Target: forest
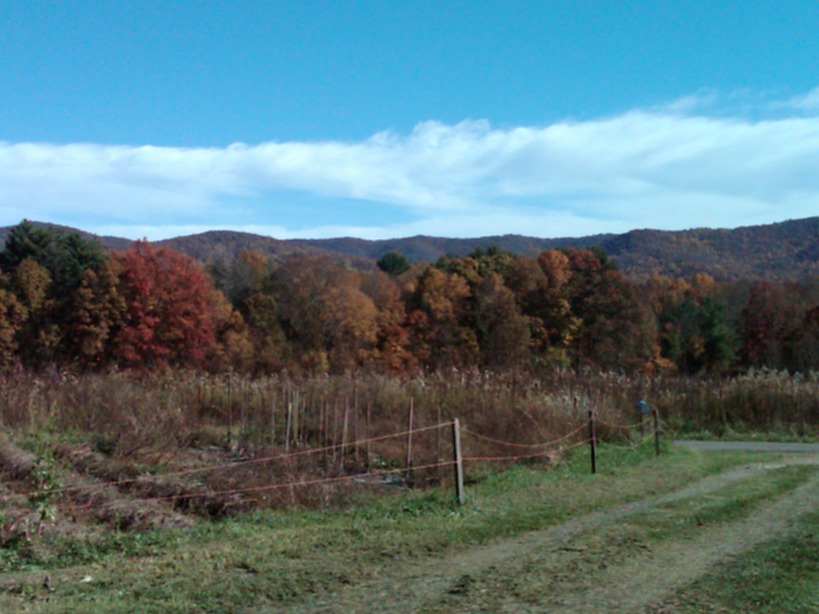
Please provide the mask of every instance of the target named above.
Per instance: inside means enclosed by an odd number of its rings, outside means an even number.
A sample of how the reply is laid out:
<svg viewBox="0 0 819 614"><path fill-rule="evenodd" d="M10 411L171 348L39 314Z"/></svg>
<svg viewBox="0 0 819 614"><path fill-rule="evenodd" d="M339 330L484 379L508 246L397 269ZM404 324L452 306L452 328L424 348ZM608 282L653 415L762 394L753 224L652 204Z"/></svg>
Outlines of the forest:
<svg viewBox="0 0 819 614"><path fill-rule="evenodd" d="M273 373L347 373L361 370L396 375L462 370L598 371L628 373L716 374L758 368L806 372L819 369L819 276L786 282L750 281L717 282L704 272L685 278L654 275L640 282L627 279L601 247L548 249L534 257L514 254L496 247L478 248L465 257L445 256L432 263L411 263L397 251L381 257L375 271L361 271L327 255L301 255L274 265L264 254L245 250L232 259L201 267L185 255L140 240L127 250L106 252L95 239L24 221L10 230L0 257L0 362L7 371L67 370L74 372L129 370L144 372L173 368L258 375Z"/></svg>

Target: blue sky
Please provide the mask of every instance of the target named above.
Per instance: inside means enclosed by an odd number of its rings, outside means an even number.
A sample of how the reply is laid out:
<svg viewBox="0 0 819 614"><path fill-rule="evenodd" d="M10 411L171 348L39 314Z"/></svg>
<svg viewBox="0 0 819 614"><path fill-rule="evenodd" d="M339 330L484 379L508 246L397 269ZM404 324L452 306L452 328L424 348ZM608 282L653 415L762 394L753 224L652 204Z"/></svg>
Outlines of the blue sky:
<svg viewBox="0 0 819 614"><path fill-rule="evenodd" d="M244 230L283 238L349 236L385 238L423 234L464 237L511 233L550 237L626 231L635 228L732 227L819 215L819 3L814 0L677 2L612 1L458 2L100 1L0 0L0 225L10 225L26 218L71 225L103 234L156 239L214 229Z"/></svg>

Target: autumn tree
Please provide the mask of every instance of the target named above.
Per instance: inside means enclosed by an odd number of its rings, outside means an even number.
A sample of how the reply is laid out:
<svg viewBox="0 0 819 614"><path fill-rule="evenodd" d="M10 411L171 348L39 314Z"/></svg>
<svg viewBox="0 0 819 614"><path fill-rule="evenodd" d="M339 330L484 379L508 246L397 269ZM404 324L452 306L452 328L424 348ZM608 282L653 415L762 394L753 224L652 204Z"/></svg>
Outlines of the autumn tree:
<svg viewBox="0 0 819 614"><path fill-rule="evenodd" d="M83 238L77 233L68 233L49 227L38 226L25 220L10 230L4 247L0 254L0 267L6 275L7 284L25 310L25 317L15 335L18 350L23 363L32 368L40 368L50 365L72 350L71 343L65 340L65 331L73 317L74 294L80 287L84 273L97 267L105 260L105 255L97 240Z"/></svg>
<svg viewBox="0 0 819 614"><path fill-rule="evenodd" d="M51 278L46 268L30 258L26 258L16 266L10 276L10 287L24 309L25 317L21 322L16 334L16 343L22 364L34 368L41 368L52 363L59 341L60 331L55 318L55 301L50 297Z"/></svg>
<svg viewBox="0 0 819 614"><path fill-rule="evenodd" d="M241 306L250 296L263 291L271 273L272 269L266 256L258 252L247 250L243 250L235 257L225 271L221 289L232 304L241 310Z"/></svg>
<svg viewBox="0 0 819 614"><path fill-rule="evenodd" d="M685 280L681 278L674 278L663 275L651 275L644 285L644 292L651 308L655 315L659 318L663 312L675 305L691 294L691 285Z"/></svg>
<svg viewBox="0 0 819 614"><path fill-rule="evenodd" d="M604 368L629 370L638 368L651 358L654 332L647 319L647 306L641 299L636 287L622 276L606 254L600 250L574 249L564 250L572 276L567 281L567 294L572 314L581 321L572 343L575 368L587 362Z"/></svg>
<svg viewBox="0 0 819 614"><path fill-rule="evenodd" d="M208 354L207 369L214 372L221 372L232 370L244 373L267 373L273 370L266 365L260 364L257 349L258 340L252 333L241 314L234 308L221 291L214 290L208 293L209 307L215 326L214 330L215 342Z"/></svg>
<svg viewBox="0 0 819 614"><path fill-rule="evenodd" d="M516 257L512 253L501 249L495 245L485 248L477 248L465 257L458 257L447 255L440 258L436 263L436 267L450 274L456 274L463 278L473 288L488 274L494 272L504 278L509 268L513 263Z"/></svg>
<svg viewBox="0 0 819 614"><path fill-rule="evenodd" d="M138 241L131 250L117 256L121 269L119 285L126 305L122 325L113 340L113 354L124 366L139 368L163 368L169 366L203 367L215 345L218 314L213 309L212 294L215 290L210 279L187 257L166 248L155 249L146 241Z"/></svg>
<svg viewBox="0 0 819 614"><path fill-rule="evenodd" d="M775 284L771 282L758 282L751 287L746 305L741 316L741 356L744 364L754 367L768 367L777 369L798 368L799 347L806 332L805 327L807 308L801 299L798 286L791 284Z"/></svg>
<svg viewBox="0 0 819 614"><path fill-rule="evenodd" d="M281 369L284 365L285 339L277 318L277 307L272 279L272 268L267 257L258 252L246 250L241 252L228 264L221 267L218 278L222 290L238 313L231 316L231 335L247 335L250 340L249 355L246 347L241 353L243 368L256 373L267 373ZM230 360L234 364L238 361L238 355L234 355ZM209 270L213 275L213 267Z"/></svg>
<svg viewBox="0 0 819 614"><path fill-rule="evenodd" d="M63 325L61 352L62 361L86 369L104 367L113 361L111 345L114 337L124 326L126 314L126 300L120 289L120 279L122 272L122 259L118 257L109 257L98 266L84 271L80 285L70 296L67 306L67 316Z"/></svg>
<svg viewBox="0 0 819 614"><path fill-rule="evenodd" d="M480 354L477 336L474 329L469 323L469 301L471 294L467 281L456 273L448 273L436 267L428 267L419 278L413 293L408 298L409 309L408 324L412 332L412 350L420 362L432 368L469 365L477 364Z"/></svg>
<svg viewBox="0 0 819 614"><path fill-rule="evenodd" d="M272 280L279 322L288 341L305 368L316 370L343 370L355 367L367 361L377 340L377 311L371 299L361 291L361 274L343 267L329 257L302 256L290 259L273 272Z"/></svg>
<svg viewBox="0 0 819 614"><path fill-rule="evenodd" d="M17 362L18 334L26 320L28 313L25 307L13 292L3 286L4 279L0 279L0 367L7 368Z"/></svg>
<svg viewBox="0 0 819 614"><path fill-rule="evenodd" d="M546 362L550 364L565 364L566 357L565 350L576 326L576 320L572 315L566 292L565 280L554 285L552 277L544 270L549 268L549 262L542 266L540 260L518 255L508 268L504 284L512 291L519 312L525 319L529 328L529 350L537 362ZM566 256L559 252L554 252L558 255L567 263Z"/></svg>
<svg viewBox="0 0 819 614"><path fill-rule="evenodd" d="M530 352L530 334L528 321L521 313L514 294L506 285L505 278L515 263L515 255L494 245L485 248L480 247L463 257L443 256L436 262L435 267L446 273L453 284L462 279L467 284L466 292L453 305L459 313L452 323L455 339L460 347L460 356L454 364L463 365L481 364L495 368L501 368L521 361L525 364ZM426 292L431 295L435 285L430 277L423 281L428 285ZM438 321L438 346L445 337L440 332L444 321ZM427 310L425 316L435 315L434 310ZM449 360L456 357L454 353Z"/></svg>
<svg viewBox="0 0 819 614"><path fill-rule="evenodd" d="M806 372L819 370L819 305L811 309L807 310L803 322L802 334L797 353L798 360L797 365L800 370Z"/></svg>
<svg viewBox="0 0 819 614"><path fill-rule="evenodd" d="M526 365L530 356L530 333L528 321L521 313L516 303L514 293L506 286L498 273L490 271L474 289L474 322L484 365L495 368L508 368Z"/></svg>
<svg viewBox="0 0 819 614"><path fill-rule="evenodd" d="M529 302L532 311L529 315L535 316L539 325L537 329L537 336L541 350L545 350L545 355L551 361L564 362L569 348L576 342L582 325L582 317L573 310L570 282L574 274L568 254L558 250L548 250L538 255L537 262L543 275L543 282L538 285L534 294L530 295Z"/></svg>
<svg viewBox="0 0 819 614"><path fill-rule="evenodd" d="M407 325L407 315L405 305L402 299L402 290L395 278L382 271L362 274L362 290L372 301L376 309L377 339L373 355L373 362L387 371L394 373L402 373L414 370L418 366L417 361L410 348L410 331Z"/></svg>

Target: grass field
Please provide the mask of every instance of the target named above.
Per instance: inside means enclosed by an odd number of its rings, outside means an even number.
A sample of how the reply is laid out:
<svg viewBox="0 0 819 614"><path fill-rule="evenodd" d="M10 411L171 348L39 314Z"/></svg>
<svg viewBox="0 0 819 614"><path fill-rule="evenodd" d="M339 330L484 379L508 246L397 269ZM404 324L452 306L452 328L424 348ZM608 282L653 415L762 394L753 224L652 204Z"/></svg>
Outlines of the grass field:
<svg viewBox="0 0 819 614"><path fill-rule="evenodd" d="M602 608L627 605L626 611L729 610L809 611L818 607L819 555L816 547L817 503L817 466L809 462L743 453L695 453L671 448L656 460L648 443L636 449L601 448L598 475L590 475L585 449L549 468L521 465L498 474L475 474L467 488L467 506L456 507L450 490L404 491L382 497L360 492L346 509L274 511L264 509L219 520L200 519L193 527L129 532L96 528L83 535L42 534L5 544L0 551L0 611L95 612L372 611L505 611L569 609L579 600Z"/></svg>

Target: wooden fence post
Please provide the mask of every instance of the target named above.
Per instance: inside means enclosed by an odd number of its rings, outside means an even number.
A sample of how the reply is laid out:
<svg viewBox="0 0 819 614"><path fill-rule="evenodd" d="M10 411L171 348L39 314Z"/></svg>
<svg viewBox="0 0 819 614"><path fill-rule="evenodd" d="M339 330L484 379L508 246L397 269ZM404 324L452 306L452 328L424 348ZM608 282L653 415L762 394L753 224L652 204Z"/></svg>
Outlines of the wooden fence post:
<svg viewBox="0 0 819 614"><path fill-rule="evenodd" d="M591 473L595 474L597 469L596 454L596 444L595 421L593 409L588 411L589 434L589 438L591 462Z"/></svg>
<svg viewBox="0 0 819 614"><path fill-rule="evenodd" d="M657 409L653 409L654 432L655 446L655 456L660 456L660 440L659 417L659 412Z"/></svg>
<svg viewBox="0 0 819 614"><path fill-rule="evenodd" d="M277 394L277 390L271 386L270 391L271 402L270 400L270 445L272 451L276 444L276 416Z"/></svg>
<svg viewBox="0 0 819 614"><path fill-rule="evenodd" d="M412 465L413 461L412 450L412 440L414 416L414 399L410 398L409 410L407 424L407 443L406 454L405 477L408 486L412 486L413 477L412 474Z"/></svg>
<svg viewBox="0 0 819 614"><path fill-rule="evenodd" d="M453 457L455 474L456 500L459 505L465 505L465 500L463 470L463 466L461 450L461 442L459 421L456 417L452 423L453 451Z"/></svg>
<svg viewBox="0 0 819 614"><path fill-rule="evenodd" d="M339 472L343 475L345 468L345 449L348 443L348 431L349 409L349 401L347 397L345 397L345 405L343 418L342 433L341 437L342 437L340 452Z"/></svg>
<svg viewBox="0 0 819 614"><path fill-rule="evenodd" d="M371 401L368 401L366 413L366 427L365 436L366 440L365 461L365 471L369 472L370 468L371 448L371 443L370 439L371 431Z"/></svg>
<svg viewBox="0 0 819 614"><path fill-rule="evenodd" d="M229 373L227 386L228 404L228 427L227 438L228 448L232 448L233 408L232 374L233 373Z"/></svg>
<svg viewBox="0 0 819 614"><path fill-rule="evenodd" d="M285 454L289 453L290 445L292 422L292 416L293 410L292 406L292 402L289 398L287 401L286 426L285 424Z"/></svg>

